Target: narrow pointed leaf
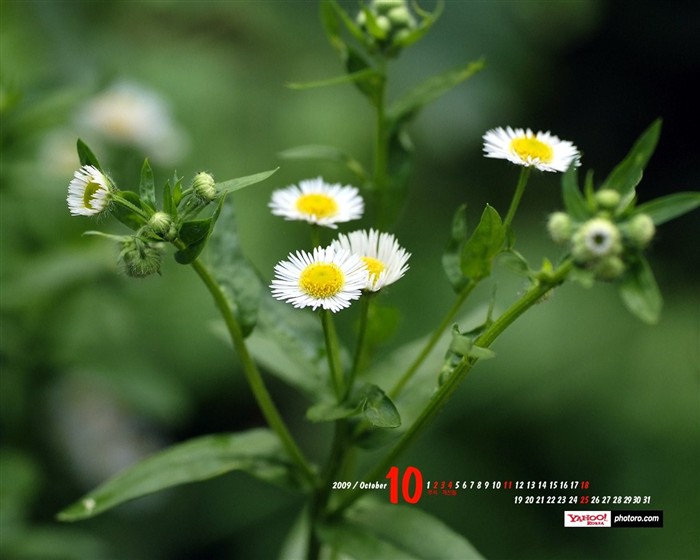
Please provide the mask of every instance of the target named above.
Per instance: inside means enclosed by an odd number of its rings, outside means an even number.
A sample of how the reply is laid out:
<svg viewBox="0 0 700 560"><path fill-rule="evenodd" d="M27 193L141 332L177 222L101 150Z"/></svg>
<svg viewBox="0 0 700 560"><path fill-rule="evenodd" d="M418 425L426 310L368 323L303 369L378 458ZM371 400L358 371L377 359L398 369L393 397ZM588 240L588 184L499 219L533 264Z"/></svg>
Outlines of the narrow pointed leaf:
<svg viewBox="0 0 700 560"><path fill-rule="evenodd" d="M572 166L563 174L562 181L562 192L564 205L567 212L574 220L583 221L589 218L591 214L585 199L579 190L578 181L578 176L576 167Z"/></svg>
<svg viewBox="0 0 700 560"><path fill-rule="evenodd" d="M420 109L441 96L455 86L471 77L485 67L485 61L482 59L451 70L428 79L411 90L402 98L398 100L389 108L388 119L396 125L403 123L413 118Z"/></svg>
<svg viewBox="0 0 700 560"><path fill-rule="evenodd" d="M430 13L421 9L414 4L417 13L423 18L419 25L408 33L399 37L394 40L394 45L403 48L410 46L420 40L427 33L443 12L445 2L439 1L434 12Z"/></svg>
<svg viewBox="0 0 700 560"><path fill-rule="evenodd" d="M641 180L644 169L655 149L660 135L661 125L661 120L657 119L639 138L625 158L617 165L606 179L600 189L612 189L624 196L634 189Z"/></svg>
<svg viewBox="0 0 700 560"><path fill-rule="evenodd" d="M319 531L320 538L337 552L351 558L376 559L383 558L395 560L433 560L437 558L468 560L484 560L478 551L463 537L436 518L413 506L394 505L365 500L361 505L352 509L345 518L322 525Z"/></svg>
<svg viewBox="0 0 700 560"><path fill-rule="evenodd" d="M75 521L95 516L127 501L179 485L213 478L235 470L243 471L263 480L296 488L298 479L292 465L287 459L276 435L268 429L254 429L247 432L204 436L181 443L153 455L118 474L58 514L58 519L62 521Z"/></svg>
<svg viewBox="0 0 700 560"><path fill-rule="evenodd" d="M700 192L681 192L661 197L646 203L637 206L633 213L638 214L642 213L648 215L657 226L691 211L700 206Z"/></svg>
<svg viewBox="0 0 700 560"><path fill-rule="evenodd" d="M279 153L279 157L286 159L316 159L336 162L342 164L362 181L366 181L368 176L361 163L351 156L336 147L321 145L305 145L285 150Z"/></svg>
<svg viewBox="0 0 700 560"><path fill-rule="evenodd" d="M663 304L662 297L650 266L646 259L641 258L625 275L619 285L619 293L623 302L629 311L643 321L649 324L654 324L658 322Z"/></svg>
<svg viewBox="0 0 700 560"><path fill-rule="evenodd" d="M228 304L241 327L244 336L249 336L256 324L262 287L261 282L250 263L245 257L241 248L237 228L233 203L229 201L222 204L222 208L217 222L218 226L209 237L207 256L214 276L226 297Z"/></svg>
<svg viewBox="0 0 700 560"><path fill-rule="evenodd" d="M155 186L153 173L147 158L145 159L142 167L139 191L142 201L149 206L154 211L156 207L155 194Z"/></svg>
<svg viewBox="0 0 700 560"><path fill-rule="evenodd" d="M266 179L276 172L280 168L275 168L275 169L259 173L238 178L218 183L216 185L217 194L221 196L231 193L260 182Z"/></svg>
<svg viewBox="0 0 700 560"><path fill-rule="evenodd" d="M465 287L468 282L468 278L463 275L461 268L461 254L462 248L467 238L467 230L466 205L461 205L456 211L453 218L450 237L442 257L442 266L449 281L455 292L459 293Z"/></svg>
<svg viewBox="0 0 700 560"><path fill-rule="evenodd" d="M505 229L499 214L494 208L487 204L477 227L462 249L461 258L461 269L465 277L477 281L486 277L491 273L494 258L502 250L505 239Z"/></svg>
<svg viewBox="0 0 700 560"><path fill-rule="evenodd" d="M97 158L88 146L79 138L77 141L77 151L79 159L81 165L90 165L95 167L99 170L103 170L102 169Z"/></svg>
<svg viewBox="0 0 700 560"><path fill-rule="evenodd" d="M375 78L377 75L376 71L370 68L365 68L356 72L326 79L308 82L290 82L285 85L291 89L301 90L332 86L356 82L365 81L371 78Z"/></svg>
<svg viewBox="0 0 700 560"><path fill-rule="evenodd" d="M358 414L362 411L359 406L353 407L332 402L323 401L307 409L306 418L313 422L328 422L350 417Z"/></svg>

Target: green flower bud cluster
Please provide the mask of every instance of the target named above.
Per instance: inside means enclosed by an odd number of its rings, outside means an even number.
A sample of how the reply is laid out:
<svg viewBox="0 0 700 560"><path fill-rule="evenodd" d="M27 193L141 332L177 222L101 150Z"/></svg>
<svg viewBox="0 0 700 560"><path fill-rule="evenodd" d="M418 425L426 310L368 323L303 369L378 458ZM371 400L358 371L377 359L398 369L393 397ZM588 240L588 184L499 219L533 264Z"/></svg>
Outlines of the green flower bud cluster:
<svg viewBox="0 0 700 560"><path fill-rule="evenodd" d="M128 276L136 278L143 278L156 273L160 274L162 258L162 244L152 242L137 235L124 237L120 243L120 250L118 261L121 267Z"/></svg>
<svg viewBox="0 0 700 560"><path fill-rule="evenodd" d="M611 281L617 279L627 270L629 264L651 241L655 232L655 227L651 217L643 213L630 213L621 208L621 198L618 192L610 189L596 191L592 198L590 219L575 221L567 212L555 212L550 215L547 224L549 235L556 243L568 246L575 263L580 268L591 271L597 280Z"/></svg>
<svg viewBox="0 0 700 560"><path fill-rule="evenodd" d="M368 45L369 51L380 51L394 57L408 41L412 33L417 27L416 21L408 6L407 0L373 0L369 6L365 6L359 13L356 20L359 27L364 31Z"/></svg>

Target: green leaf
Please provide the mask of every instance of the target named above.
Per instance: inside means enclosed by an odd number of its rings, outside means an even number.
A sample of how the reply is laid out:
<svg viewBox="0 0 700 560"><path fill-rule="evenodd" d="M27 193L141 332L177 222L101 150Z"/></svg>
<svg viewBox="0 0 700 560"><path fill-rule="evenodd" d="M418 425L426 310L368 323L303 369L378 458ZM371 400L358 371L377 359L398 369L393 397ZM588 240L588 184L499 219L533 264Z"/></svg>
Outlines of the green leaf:
<svg viewBox="0 0 700 560"><path fill-rule="evenodd" d="M275 169L259 173L238 178L218 183L215 185L218 196L223 196L260 182L266 179L276 172L280 168L275 168Z"/></svg>
<svg viewBox="0 0 700 560"><path fill-rule="evenodd" d="M321 324L315 316L296 309L286 303L274 299L268 294L261 300L257 327L248 340L249 348L255 359L270 373L302 391L314 400L326 390L329 378L325 346Z"/></svg>
<svg viewBox="0 0 700 560"><path fill-rule="evenodd" d="M170 182L167 180L163 190L163 211L170 215L174 218L178 217L177 216L177 204L175 204L172 191L170 186Z"/></svg>
<svg viewBox="0 0 700 560"><path fill-rule="evenodd" d="M322 26L331 45L342 57L346 54L347 47L341 35L340 20L337 11L339 8L333 1L325 0L321 0L320 5L320 15Z"/></svg>
<svg viewBox="0 0 700 560"><path fill-rule="evenodd" d="M643 321L649 324L654 324L658 322L663 304L662 297L650 266L646 259L642 257L625 274L618 286L618 290L623 302L629 311Z"/></svg>
<svg viewBox="0 0 700 560"><path fill-rule="evenodd" d="M442 266L449 281L455 292L460 293L467 284L469 280L462 274L461 265L461 253L463 245L466 241L468 232L466 214L466 204L462 204L456 211L452 221L451 233L450 238L444 251L442 258Z"/></svg>
<svg viewBox="0 0 700 560"><path fill-rule="evenodd" d="M428 79L411 90L402 98L396 101L388 110L388 120L397 126L413 118L421 108L438 98L457 85L471 77L485 67L485 61L481 59L467 64Z"/></svg>
<svg viewBox="0 0 700 560"><path fill-rule="evenodd" d="M153 210L156 209L154 176L150 165L147 158L145 159L142 167L140 185L139 189L141 200Z"/></svg>
<svg viewBox="0 0 700 560"><path fill-rule="evenodd" d="M464 276L477 281L487 277L491 271L494 257L502 250L505 239L505 229L499 214L494 208L487 204L476 229L463 247L461 255L461 269Z"/></svg>
<svg viewBox="0 0 700 560"><path fill-rule="evenodd" d="M372 78L376 78L378 75L376 71L370 68L365 68L356 72L321 80L306 82L288 82L285 86L291 89L301 90L332 86L356 82L365 81Z"/></svg>
<svg viewBox="0 0 700 560"><path fill-rule="evenodd" d="M468 357L478 359L490 359L495 357L495 353L490 349L477 346L474 343L474 337L468 334L460 332L458 326L454 324L452 332L452 340L449 349L449 351L461 357Z"/></svg>
<svg viewBox="0 0 700 560"><path fill-rule="evenodd" d="M381 227L386 228L393 223L403 207L413 166L414 156L414 149L406 128L402 126L394 130L388 140L388 150L387 173L389 181L385 188L376 191L379 208L379 216L378 221Z"/></svg>
<svg viewBox="0 0 700 560"><path fill-rule="evenodd" d="M58 514L58 519L62 521L73 521L93 517L124 502L182 484L210 479L235 470L243 471L263 480L291 487L298 487L297 474L288 460L276 435L268 429L255 429L246 432L203 436L173 446L149 457L118 474Z"/></svg>
<svg viewBox="0 0 700 560"><path fill-rule="evenodd" d="M253 330L256 324L262 287L261 282L249 261L245 258L239 241L233 204L229 201L223 205L217 222L218 226L211 235L209 239L207 255L214 276L227 299L229 306L240 325L244 336L248 336Z"/></svg>
<svg viewBox="0 0 700 560"><path fill-rule="evenodd" d="M179 250L175 253L175 260L179 263L184 265L192 263L201 253L205 246L214 224L215 220L214 216L201 219L193 220L182 223L179 232L179 240L186 245L184 248Z"/></svg>
<svg viewBox="0 0 700 560"><path fill-rule="evenodd" d="M325 160L339 163L343 165L354 174L362 181L366 181L368 176L361 163L341 150L333 146L315 145L306 145L285 150L279 153L279 157L286 159L314 159Z"/></svg>
<svg viewBox="0 0 700 560"><path fill-rule="evenodd" d="M361 78L353 81L356 86L369 100L376 108L381 102L381 94L385 78L381 73L375 70L365 57L353 48L349 47L346 56L345 64L346 72L350 75L360 74Z"/></svg>
<svg viewBox="0 0 700 560"><path fill-rule="evenodd" d="M334 33L333 37L339 38L339 26L335 23L331 21L330 13L324 13L332 10L340 21L344 24L346 28L349 32L358 42L363 43L365 39L363 31L357 24L353 18L349 16L345 10L334 0L322 0L321 6L322 10L322 19L328 35L329 30ZM337 42L329 34L329 39L331 43L339 52L344 58L347 54L347 50L343 50Z"/></svg>
<svg viewBox="0 0 700 560"><path fill-rule="evenodd" d="M578 187L578 176L576 167L572 166L562 175L562 192L564 205L567 212L575 221L584 221L590 218L591 212L585 200Z"/></svg>
<svg viewBox="0 0 700 560"><path fill-rule="evenodd" d="M90 165L95 167L101 171L102 169L97 158L88 146L79 138L77 141L77 151L79 159L81 165Z"/></svg>
<svg viewBox="0 0 700 560"><path fill-rule="evenodd" d="M362 389L362 393L365 395L362 404L362 411L366 420L376 427L389 428L398 428L401 424L401 419L399 413L394 404L384 391L375 385L369 384Z"/></svg>
<svg viewBox="0 0 700 560"><path fill-rule="evenodd" d="M681 192L661 197L636 207L633 214L647 214L653 221L655 225L660 225L686 213L691 211L700 206L700 192Z"/></svg>
<svg viewBox="0 0 700 560"><path fill-rule="evenodd" d="M483 560L482 556L466 539L451 529L441 521L413 506L407 506L377 503L373 501L366 500L349 511L345 518L322 525L319 529L319 538L337 552L352 558L404 560L433 560L437 558L467 560Z"/></svg>
<svg viewBox="0 0 700 560"><path fill-rule="evenodd" d="M639 138L625 158L617 165L606 179L600 189L611 189L620 193L623 197L635 189L637 185L641 180L644 168L654 151L659 138L661 127L661 120L657 119Z"/></svg>
<svg viewBox="0 0 700 560"><path fill-rule="evenodd" d="M145 224L146 220L136 212L118 203L115 203L110 206L110 212L114 217L132 230L137 230ZM118 196L138 208L143 208L142 202L138 194L132 191L118 191Z"/></svg>

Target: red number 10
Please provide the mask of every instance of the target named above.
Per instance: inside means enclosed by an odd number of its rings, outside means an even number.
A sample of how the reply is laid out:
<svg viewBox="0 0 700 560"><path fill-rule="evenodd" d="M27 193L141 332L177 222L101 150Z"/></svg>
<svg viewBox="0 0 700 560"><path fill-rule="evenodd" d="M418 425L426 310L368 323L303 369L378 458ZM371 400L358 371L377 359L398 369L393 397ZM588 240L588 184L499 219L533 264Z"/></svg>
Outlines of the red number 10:
<svg viewBox="0 0 700 560"><path fill-rule="evenodd" d="M418 502L422 494L423 480L420 470L412 466L406 468L401 480L402 499L407 503L414 504ZM390 501L393 505L398 503L398 488L399 470L397 466L392 466L385 478L390 479ZM415 477L415 486L412 494L408 493L412 477Z"/></svg>

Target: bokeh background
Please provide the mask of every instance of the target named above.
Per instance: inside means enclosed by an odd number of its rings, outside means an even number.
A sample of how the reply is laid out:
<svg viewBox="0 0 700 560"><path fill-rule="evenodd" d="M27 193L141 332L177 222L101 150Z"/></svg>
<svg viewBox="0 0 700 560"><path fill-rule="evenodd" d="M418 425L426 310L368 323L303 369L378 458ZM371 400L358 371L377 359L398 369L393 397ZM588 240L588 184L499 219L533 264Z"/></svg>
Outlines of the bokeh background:
<svg viewBox="0 0 700 560"><path fill-rule="evenodd" d="M367 162L371 147L371 111L351 85L296 92L285 83L315 80L341 74L340 64L323 36L316 1L0 1L1 238L0 554L9 559L185 560L274 557L301 504L300 497L237 473L140 500L85 522L65 526L54 521L55 513L114 472L162 446L194 436L260 426L263 422L227 345L209 328L217 313L192 272L167 257L162 276L136 281L119 274L112 244L80 235L86 228L122 232L117 224L69 217L65 190L78 161L73 149L78 135L92 147L123 188L135 188L142 158L149 155L160 185L176 171L187 179L206 169L222 180L282 166L270 180L232 196L246 253L267 278L276 262L305 243L305 228L270 217L266 205L272 190L317 174L342 182L350 177L330 163L279 160L278 152L302 144L335 144ZM512 492L463 492L454 497L424 496L419 505L468 538L489 559L697 559L700 453L700 236L697 211L661 228L649 254L666 302L661 322L652 328L627 315L611 286L566 286L519 321L494 346L498 358L478 365L434 425L399 463L420 467L426 480L589 480L591 495L650 495L650 509L664 509L664 529L565 530L561 505L514 505ZM401 311L401 324L385 352L428 334L452 302L452 292L440 269L440 256L455 207L465 201L473 224L487 201L505 211L518 169L481 156L481 135L490 127L511 125L551 131L582 149L584 169L594 168L600 181L654 118L665 119L661 140L638 192L641 201L677 191L697 189L697 92L690 85L700 66L700 8L695 2L541 1L515 2L447 0L444 15L424 41L402 54L391 69L392 97L431 74L485 56L488 68L423 111L411 129L417 155L410 195L393 232L413 255L409 274L384 297ZM560 208L559 176L534 176L516 221L520 248L534 262L559 254L543 230L547 213ZM302 417L308 403L295 391L268 376L275 398L309 455L323 457L325 428L308 425ZM96 107L116 99L128 108L144 103L146 132L127 139L118 126L100 134ZM499 309L524 286L511 271L498 269ZM484 308L472 304L459 321L465 327L478 323ZM485 301L492 289L486 286L473 301Z"/></svg>

